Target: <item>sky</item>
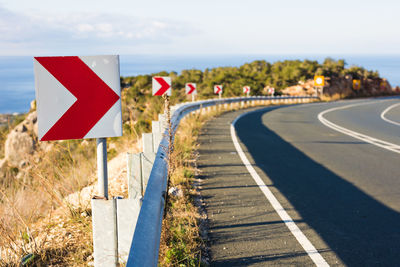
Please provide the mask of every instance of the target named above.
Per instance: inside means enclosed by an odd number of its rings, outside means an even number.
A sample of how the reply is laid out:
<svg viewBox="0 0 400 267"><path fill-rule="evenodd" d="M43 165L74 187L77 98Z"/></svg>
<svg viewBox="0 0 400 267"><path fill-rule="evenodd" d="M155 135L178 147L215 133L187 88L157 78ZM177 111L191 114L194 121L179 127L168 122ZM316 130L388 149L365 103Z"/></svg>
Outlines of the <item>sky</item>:
<svg viewBox="0 0 400 267"><path fill-rule="evenodd" d="M82 55L105 54L135 55L140 54L168 55L281 54L400 54L400 1L390 0L373 1L369 0L358 1L346 0L329 1L299 0L200 0L115 0L111 1L95 0L0 0L0 55L22 55L29 56L52 55Z"/></svg>

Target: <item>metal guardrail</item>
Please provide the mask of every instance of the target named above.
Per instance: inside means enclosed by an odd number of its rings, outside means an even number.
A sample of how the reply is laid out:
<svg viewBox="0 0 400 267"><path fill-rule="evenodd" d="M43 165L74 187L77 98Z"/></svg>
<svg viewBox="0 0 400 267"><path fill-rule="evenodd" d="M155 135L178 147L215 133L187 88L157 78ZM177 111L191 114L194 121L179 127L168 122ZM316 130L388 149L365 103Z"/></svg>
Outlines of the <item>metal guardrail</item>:
<svg viewBox="0 0 400 267"><path fill-rule="evenodd" d="M143 200L143 202L137 222L126 266L157 266L163 214L167 183L167 176L168 168L166 159L167 155L164 148L168 147L167 129L159 146ZM200 101L178 104L171 108L172 115L171 120L172 135L174 136L177 128L181 119L191 112L203 108L216 105L258 100L313 99L318 99L318 97L311 96L297 97L289 97L285 96L281 97L256 96L252 97L242 97L228 98Z"/></svg>

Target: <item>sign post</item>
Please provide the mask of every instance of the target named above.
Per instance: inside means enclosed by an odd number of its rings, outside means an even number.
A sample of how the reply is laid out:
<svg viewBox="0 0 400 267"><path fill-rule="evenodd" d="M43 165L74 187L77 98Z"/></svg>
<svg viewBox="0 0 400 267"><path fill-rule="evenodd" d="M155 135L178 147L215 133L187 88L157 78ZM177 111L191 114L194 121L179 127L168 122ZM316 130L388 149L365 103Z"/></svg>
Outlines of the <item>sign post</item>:
<svg viewBox="0 0 400 267"><path fill-rule="evenodd" d="M361 81L359 80L354 79L353 82L353 89L357 91L360 90L361 86Z"/></svg>
<svg viewBox="0 0 400 267"><path fill-rule="evenodd" d="M120 91L119 56L87 56L81 57L69 56L67 57L34 57L35 83L37 102L39 141L97 138L97 152L99 195L104 198L108 199L107 160L106 137L122 136L122 125Z"/></svg>
<svg viewBox="0 0 400 267"><path fill-rule="evenodd" d="M221 99L222 91L223 86L221 85L215 85L214 88L214 94L218 94L219 95L219 99Z"/></svg>
<svg viewBox="0 0 400 267"><path fill-rule="evenodd" d="M152 88L153 96L162 96L164 100L164 114L166 115L167 123L168 138L167 157L168 162L167 185L165 196L165 209L168 209L169 202L168 197L168 193L170 186L170 181L172 170L172 161L171 157L172 151L172 140L171 117L170 108L169 95L170 97L172 92L171 83L171 77L153 77L152 82ZM164 210L164 217L168 213Z"/></svg>
<svg viewBox="0 0 400 267"><path fill-rule="evenodd" d="M104 199L108 199L108 180L107 159L107 145L106 138L98 138L96 139L97 143L97 160L98 182L98 192L100 196L106 198Z"/></svg>
<svg viewBox="0 0 400 267"><path fill-rule="evenodd" d="M381 81L380 84L380 89L381 91L385 91L387 87L388 84L386 80L385 79Z"/></svg>
<svg viewBox="0 0 400 267"><path fill-rule="evenodd" d="M323 76L314 76L314 87L316 87L317 92L317 96L318 94L320 98L321 98L323 94L323 90L325 79L325 77Z"/></svg>
<svg viewBox="0 0 400 267"><path fill-rule="evenodd" d="M38 133L40 141L96 138L97 146L98 192L99 197L92 200L93 245L95 266L117 266L118 260L118 248L116 199L109 200L108 191L107 152L106 137L113 137L122 136L121 95L119 65L119 56L104 56L34 57L35 84L38 120Z"/></svg>
<svg viewBox="0 0 400 267"><path fill-rule="evenodd" d="M246 96L249 97L250 91L250 86L244 86L243 89L243 93L248 95Z"/></svg>
<svg viewBox="0 0 400 267"><path fill-rule="evenodd" d="M187 83L185 84L185 88L186 94L193 96L192 97L192 102L196 101L195 100L195 96L197 93L197 88L196 83Z"/></svg>
<svg viewBox="0 0 400 267"><path fill-rule="evenodd" d="M268 87L267 92L270 96L274 96L275 90L276 89L272 87Z"/></svg>
<svg viewBox="0 0 400 267"><path fill-rule="evenodd" d="M171 78L169 77L161 77L157 76L152 78L152 92L153 96L162 96L165 94L170 97L172 92L171 87Z"/></svg>

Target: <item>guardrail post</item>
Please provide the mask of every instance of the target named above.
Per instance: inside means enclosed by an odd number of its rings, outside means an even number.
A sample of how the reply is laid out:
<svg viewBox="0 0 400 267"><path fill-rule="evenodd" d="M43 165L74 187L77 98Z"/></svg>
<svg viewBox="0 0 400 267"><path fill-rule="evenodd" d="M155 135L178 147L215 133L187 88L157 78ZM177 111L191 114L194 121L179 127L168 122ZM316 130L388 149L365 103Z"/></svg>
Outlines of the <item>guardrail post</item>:
<svg viewBox="0 0 400 267"><path fill-rule="evenodd" d="M132 240L140 210L140 203L132 199L116 199L117 228L118 238L118 258L120 263L126 264L129 254ZM107 241L104 242L107 243Z"/></svg>
<svg viewBox="0 0 400 267"><path fill-rule="evenodd" d="M159 121L160 125L160 132L163 133L167 127L166 116L165 114L158 114Z"/></svg>
<svg viewBox="0 0 400 267"><path fill-rule="evenodd" d="M142 172L141 153L127 153L127 165L128 187L128 195L129 199L137 199L140 203L140 200L143 195L144 190L142 178L143 177Z"/></svg>
<svg viewBox="0 0 400 267"><path fill-rule="evenodd" d="M129 199L136 199L140 200L144 195L147 185L148 181L155 158L155 154L153 151L154 147L153 145L152 134L143 134L142 137L143 147L144 152L138 153L128 153L128 163L127 167L128 179L128 189Z"/></svg>
<svg viewBox="0 0 400 267"><path fill-rule="evenodd" d="M155 153L154 149L153 140L153 134L151 133L143 133L142 136L143 152L146 153Z"/></svg>
<svg viewBox="0 0 400 267"><path fill-rule="evenodd" d="M92 205L92 215L93 233L94 267L106 267L117 266L118 262L117 218L116 217L116 207L115 200L97 199L92 199L91 203Z"/></svg>
<svg viewBox="0 0 400 267"><path fill-rule="evenodd" d="M160 123L159 121L152 121L152 125L153 143L153 151L157 151L159 145L162 139L162 134L161 130Z"/></svg>
<svg viewBox="0 0 400 267"><path fill-rule="evenodd" d="M141 153L142 180L142 185L145 191L147 186L151 171L155 158L156 153Z"/></svg>

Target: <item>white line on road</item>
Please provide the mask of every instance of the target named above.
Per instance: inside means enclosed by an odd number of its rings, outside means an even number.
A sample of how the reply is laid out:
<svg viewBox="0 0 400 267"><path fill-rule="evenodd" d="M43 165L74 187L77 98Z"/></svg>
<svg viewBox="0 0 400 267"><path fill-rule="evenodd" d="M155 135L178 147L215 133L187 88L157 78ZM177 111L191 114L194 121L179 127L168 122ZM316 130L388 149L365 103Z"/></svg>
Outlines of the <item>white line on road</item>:
<svg viewBox="0 0 400 267"><path fill-rule="evenodd" d="M338 110L346 109L351 107L369 104L371 104L374 102L369 102L367 103L360 103L337 107L326 110L318 114L318 118L321 123L330 128L337 131L352 137L363 141L370 144L383 148L396 153L400 153L400 146L395 144L378 139L358 132L353 131L333 123L322 116L330 112Z"/></svg>
<svg viewBox="0 0 400 267"><path fill-rule="evenodd" d="M253 178L256 183L259 187L275 210L291 232L295 237L303 248L307 253L314 263L318 266L329 266L325 260L319 253L312 244L298 227L273 194L263 181L250 163L243 151L238 141L235 130L235 125L238 120L242 117L253 112L249 112L239 116L232 122L230 130L231 130L231 137L235 147L243 163Z"/></svg>
<svg viewBox="0 0 400 267"><path fill-rule="evenodd" d="M400 105L400 103L396 103L398 104L394 104L385 109L381 114L381 118L386 121L393 124L400 126L400 123L398 122L396 122L386 118L385 115L388 111L395 107Z"/></svg>

